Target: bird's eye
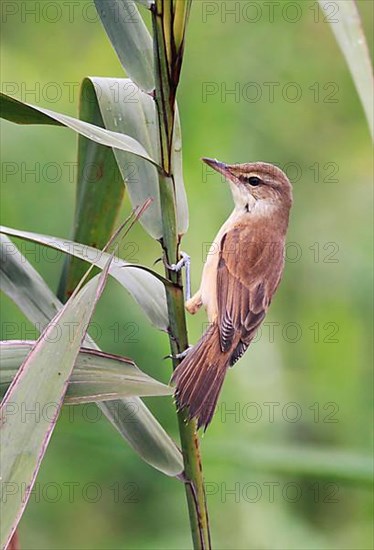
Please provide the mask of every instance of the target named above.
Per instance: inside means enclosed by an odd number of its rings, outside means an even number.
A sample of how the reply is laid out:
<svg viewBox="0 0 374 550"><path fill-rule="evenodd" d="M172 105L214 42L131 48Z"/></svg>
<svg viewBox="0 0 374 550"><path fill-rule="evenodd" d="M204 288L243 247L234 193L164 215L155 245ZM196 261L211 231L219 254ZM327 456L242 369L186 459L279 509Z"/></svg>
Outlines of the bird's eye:
<svg viewBox="0 0 374 550"><path fill-rule="evenodd" d="M254 176L248 176L243 174L239 176L239 179L242 183L251 185L252 186L257 186L263 182L260 177Z"/></svg>
<svg viewBox="0 0 374 550"><path fill-rule="evenodd" d="M252 186L257 186L263 181L258 177L254 176L250 176L252 177L247 178L247 182Z"/></svg>

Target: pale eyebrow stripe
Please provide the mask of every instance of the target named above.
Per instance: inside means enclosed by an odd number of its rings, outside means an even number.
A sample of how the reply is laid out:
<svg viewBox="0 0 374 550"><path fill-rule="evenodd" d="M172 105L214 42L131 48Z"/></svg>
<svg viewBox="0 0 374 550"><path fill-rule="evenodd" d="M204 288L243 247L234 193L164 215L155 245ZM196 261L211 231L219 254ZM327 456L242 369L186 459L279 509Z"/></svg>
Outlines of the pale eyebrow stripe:
<svg viewBox="0 0 374 550"><path fill-rule="evenodd" d="M254 172L247 173L243 172L241 172L240 174L239 172L239 177L244 177L248 179L248 178L252 177L256 177L260 179L261 180L263 180L263 176L258 173Z"/></svg>

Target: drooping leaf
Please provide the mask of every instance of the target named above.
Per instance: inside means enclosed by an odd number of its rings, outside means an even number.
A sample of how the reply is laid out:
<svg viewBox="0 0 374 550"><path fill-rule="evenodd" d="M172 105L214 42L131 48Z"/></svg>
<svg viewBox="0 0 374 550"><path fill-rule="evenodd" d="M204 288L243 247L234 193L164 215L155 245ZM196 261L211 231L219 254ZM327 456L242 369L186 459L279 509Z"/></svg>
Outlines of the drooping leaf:
<svg viewBox="0 0 374 550"><path fill-rule="evenodd" d="M14 301L27 317L43 327L45 327L61 308L62 304L49 288L41 276L20 252L14 243L4 234L0 234L0 289Z"/></svg>
<svg viewBox="0 0 374 550"><path fill-rule="evenodd" d="M182 148L182 137L179 113L178 107L176 103L175 110L175 115L173 139L172 159L172 163L174 178L176 201L177 223L179 235L183 235L187 232L189 224L189 215L187 198L183 175Z"/></svg>
<svg viewBox="0 0 374 550"><path fill-rule="evenodd" d="M125 189L123 179L119 171L113 149L97 143L79 134L78 139L77 180L75 213L72 240L101 249L105 246L113 233L115 224L123 199ZM87 264L81 260L67 255L65 260L58 293L62 300L70 295L87 269ZM79 105L79 119L104 128L104 123L97 103L96 96L91 87L82 86ZM133 159L138 158L130 154Z"/></svg>
<svg viewBox="0 0 374 550"><path fill-rule="evenodd" d="M160 158L154 101L148 94L141 92L130 79L121 79L92 78L83 80L81 95L93 103L95 125L84 120L80 120L39 107L26 104L0 93L1 117L19 124L52 124L69 127L85 138L99 144L98 155L103 155L103 162L93 160L91 165L96 177L105 177L113 171L113 180L118 177L111 155L102 151L108 146L113 147L122 178L126 183L132 203L134 208L144 203L147 198L153 198L153 205L145 212L140 221L152 237L159 239L162 235L162 228L160 211L158 179L158 159ZM171 153L174 175L178 232L182 236L188 229L188 207L183 178L180 121L176 113L173 145ZM95 106L92 85L95 90L105 128L100 127L101 120ZM81 170L87 170L87 166L82 163ZM84 171L88 180L92 175ZM119 191L118 185L115 190L118 197ZM82 158L89 155L83 151ZM96 150L90 147L90 154Z"/></svg>
<svg viewBox="0 0 374 550"><path fill-rule="evenodd" d="M169 436L139 398L134 397L130 399L124 399L112 402L111 408L105 407L103 403L97 403L99 407L120 434L139 455L142 459L155 468L169 476L175 476L183 472L183 462L181 452ZM54 317L57 310L62 306L41 277L7 237L3 236L0 243L4 251L0 265L0 288L10 297L34 325L43 328ZM90 348L99 349L92 339L87 334L83 345ZM129 423L129 413L132 417Z"/></svg>
<svg viewBox="0 0 374 550"><path fill-rule="evenodd" d="M58 123L57 125L68 127L87 138L96 142L102 145L120 149L141 157L147 160L157 166L157 162L149 156L141 144L131 137L104 129L84 121L40 107L21 102L0 92L0 99L1 117L15 123L24 124L47 123L44 121L48 118ZM36 118L40 122L33 122ZM35 112L40 114L35 115Z"/></svg>
<svg viewBox="0 0 374 550"><path fill-rule="evenodd" d="M364 109L372 137L374 137L373 82L373 70L370 55L358 9L355 0L336 0L335 4L338 8L336 15L331 16L331 2L327 0L319 0L321 8L326 14L326 18L331 24L331 28L346 60Z"/></svg>
<svg viewBox="0 0 374 550"><path fill-rule="evenodd" d="M131 359L98 351L81 348L74 365L74 369L70 378L66 394L64 400L64 404L75 404L117 399L125 397L165 396L174 393L172 388L152 378L140 370ZM1 341L0 346L0 396L3 396L18 370L35 343L28 341Z"/></svg>
<svg viewBox="0 0 374 550"><path fill-rule="evenodd" d="M38 124L49 125L64 126L62 123L39 110L34 108L29 105L4 94L0 92L0 112L1 118L5 119L18 124Z"/></svg>
<svg viewBox="0 0 374 550"><path fill-rule="evenodd" d="M151 274L150 270L140 269L137 265L132 265L117 257L114 257L110 267L110 274L130 293L140 306L151 322L159 329L166 331L168 327L168 321L165 288L162 282L156 277ZM106 263L110 255L94 248L64 239L8 228L1 226L0 233L33 241L71 255L84 260L102 269Z"/></svg>
<svg viewBox="0 0 374 550"><path fill-rule="evenodd" d="M14 486L26 489L13 492L0 499L0 515L2 519L1 532L1 546L6 547L14 532L25 508L37 474L56 423L73 366L97 302L104 288L109 262L101 274L93 279L68 301L46 328L25 359L12 382L0 407L1 424L0 428L1 444L2 487ZM23 415L23 410L44 410L52 405L53 411L50 415L44 414ZM59 338L55 338L56 326L59 330ZM71 330L74 325L73 336Z"/></svg>
<svg viewBox="0 0 374 550"><path fill-rule="evenodd" d="M82 89L91 95L95 91L105 126L109 130L123 133L132 137L138 141L152 158L160 160L159 141L155 103L151 96L143 92L130 79L94 78L84 80ZM148 197L153 197L153 202L140 218L140 222L151 236L158 239L162 236L162 225L160 205L158 173L155 167L148 162L123 151L113 150L127 188L133 208L143 204ZM174 137L172 151L178 230L178 234L184 234L188 227L188 207L186 193L183 179L181 135L180 121L177 113L175 121Z"/></svg>
<svg viewBox="0 0 374 550"><path fill-rule="evenodd" d="M151 412L144 405L140 399L134 400L108 401L100 403L101 410L105 413L116 429L120 431L135 451L148 463L170 476L176 476L184 470L182 454L171 439L166 433L160 424L156 422Z"/></svg>
<svg viewBox="0 0 374 550"><path fill-rule="evenodd" d="M152 158L157 160L159 156L157 128L155 121L155 111L154 100L147 94L143 92L130 79L95 78L97 77L83 80L82 90L88 90L90 95L96 96L105 127L110 130L126 134L137 140ZM147 199L152 198L152 203L138 220L153 238L159 239L162 235L162 225L159 194L158 173L156 167L147 161L123 151L114 150L114 154L126 186L133 209L144 203Z"/></svg>
<svg viewBox="0 0 374 550"><path fill-rule="evenodd" d="M147 28L133 0L94 0L95 5L103 25L115 50L122 65L133 81L146 92L151 92L154 88L153 49L152 40ZM147 0L143 0L141 3L149 7Z"/></svg>
<svg viewBox="0 0 374 550"><path fill-rule="evenodd" d="M142 5L143 5L148 9L150 9L153 4L154 4L154 0L134 0L137 4Z"/></svg>

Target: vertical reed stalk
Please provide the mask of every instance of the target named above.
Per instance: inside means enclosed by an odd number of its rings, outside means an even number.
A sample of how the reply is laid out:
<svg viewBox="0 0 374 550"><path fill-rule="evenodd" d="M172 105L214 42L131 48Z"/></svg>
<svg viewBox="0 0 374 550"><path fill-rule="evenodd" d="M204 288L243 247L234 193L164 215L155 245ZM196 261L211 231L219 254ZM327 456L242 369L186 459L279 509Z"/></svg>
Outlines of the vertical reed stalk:
<svg viewBox="0 0 374 550"><path fill-rule="evenodd" d="M159 176L159 185L163 227L162 245L166 262L166 275L175 285L173 289L167 292L167 300L169 320L169 331L171 351L173 357L188 347L182 278L181 274L169 269L167 266L179 260L179 243L173 170L171 159L175 113L175 100L182 61L185 31L192 0L157 0L152 7L152 17L154 37L155 77L155 97L158 119L162 172ZM196 432L196 424L194 420L187 422L185 411L178 411L179 428L184 464L183 480L185 484L192 538L195 549L211 549L207 506L203 478L198 436ZM173 369L180 361L173 359Z"/></svg>

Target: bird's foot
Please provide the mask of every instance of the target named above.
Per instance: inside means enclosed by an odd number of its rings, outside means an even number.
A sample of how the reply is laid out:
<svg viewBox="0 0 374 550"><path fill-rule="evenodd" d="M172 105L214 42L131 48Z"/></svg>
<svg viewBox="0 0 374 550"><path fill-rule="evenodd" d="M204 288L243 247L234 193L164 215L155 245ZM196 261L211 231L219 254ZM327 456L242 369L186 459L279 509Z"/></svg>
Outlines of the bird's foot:
<svg viewBox="0 0 374 550"><path fill-rule="evenodd" d="M191 284L190 271L191 259L189 255L184 252L180 252L181 260L175 264L170 265L166 264L167 268L178 273L184 266L186 270L186 298L187 302L191 297Z"/></svg>
<svg viewBox="0 0 374 550"><path fill-rule="evenodd" d="M185 358L193 346L191 344L190 346L182 352L174 355L170 354L165 356L164 359L174 359L181 360Z"/></svg>

